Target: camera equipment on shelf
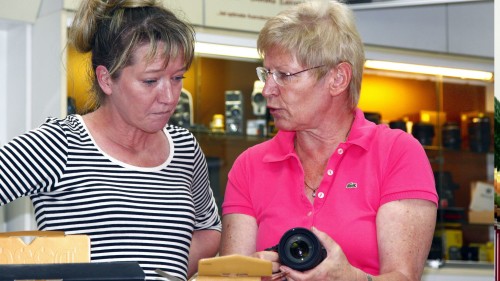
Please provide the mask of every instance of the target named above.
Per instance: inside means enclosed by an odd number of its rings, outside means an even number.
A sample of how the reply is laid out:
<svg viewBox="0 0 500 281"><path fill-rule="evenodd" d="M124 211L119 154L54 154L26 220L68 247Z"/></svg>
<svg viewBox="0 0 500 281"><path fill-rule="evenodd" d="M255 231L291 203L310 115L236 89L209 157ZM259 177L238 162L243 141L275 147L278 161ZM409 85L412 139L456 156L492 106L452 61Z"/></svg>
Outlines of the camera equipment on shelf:
<svg viewBox="0 0 500 281"><path fill-rule="evenodd" d="M262 93L263 87L264 87L264 83L259 80L254 81L254 85L251 97L251 102L254 116L265 116L266 114L266 101Z"/></svg>

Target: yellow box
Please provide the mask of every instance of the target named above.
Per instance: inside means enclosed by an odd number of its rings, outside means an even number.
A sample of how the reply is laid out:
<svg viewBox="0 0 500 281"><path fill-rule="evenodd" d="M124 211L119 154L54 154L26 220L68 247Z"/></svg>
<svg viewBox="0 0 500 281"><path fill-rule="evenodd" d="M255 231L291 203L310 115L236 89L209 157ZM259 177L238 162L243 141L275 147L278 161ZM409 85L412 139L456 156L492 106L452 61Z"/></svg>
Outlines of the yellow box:
<svg viewBox="0 0 500 281"><path fill-rule="evenodd" d="M449 251L451 247L455 247L460 249L463 245L463 235L462 230L456 229L444 229L442 230L437 230L435 233L436 236L440 236L443 240L443 246L445 250L444 255L444 257L447 261L450 257L449 256Z"/></svg>
<svg viewBox="0 0 500 281"><path fill-rule="evenodd" d="M0 264L26 264L59 263L77 263L90 262L90 238L86 235L66 235L61 231L21 231L17 232L10 232L0 233ZM35 237L30 243L26 244L20 237Z"/></svg>
<svg viewBox="0 0 500 281"><path fill-rule="evenodd" d="M256 258L239 255L230 255L204 259L199 260L198 275L195 281L231 281L235 280L240 281L260 281L262 276L272 276L272 263L269 261L263 260Z"/></svg>

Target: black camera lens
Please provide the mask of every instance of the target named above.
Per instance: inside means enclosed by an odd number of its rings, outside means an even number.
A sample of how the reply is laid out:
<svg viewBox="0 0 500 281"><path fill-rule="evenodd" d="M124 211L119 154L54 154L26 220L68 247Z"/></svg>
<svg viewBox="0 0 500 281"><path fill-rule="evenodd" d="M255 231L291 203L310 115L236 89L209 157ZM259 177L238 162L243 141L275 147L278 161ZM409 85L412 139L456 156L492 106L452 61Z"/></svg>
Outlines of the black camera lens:
<svg viewBox="0 0 500 281"><path fill-rule="evenodd" d="M290 251L290 255L295 259L301 261L306 260L310 253L310 243L306 243L306 242L302 240L297 240L299 241L293 241L292 240L291 245L288 246Z"/></svg>
<svg viewBox="0 0 500 281"><path fill-rule="evenodd" d="M315 267L326 257L326 251L319 241L319 240L312 232L305 228L292 228L283 235L278 245L278 253L282 264L299 271L305 271Z"/></svg>

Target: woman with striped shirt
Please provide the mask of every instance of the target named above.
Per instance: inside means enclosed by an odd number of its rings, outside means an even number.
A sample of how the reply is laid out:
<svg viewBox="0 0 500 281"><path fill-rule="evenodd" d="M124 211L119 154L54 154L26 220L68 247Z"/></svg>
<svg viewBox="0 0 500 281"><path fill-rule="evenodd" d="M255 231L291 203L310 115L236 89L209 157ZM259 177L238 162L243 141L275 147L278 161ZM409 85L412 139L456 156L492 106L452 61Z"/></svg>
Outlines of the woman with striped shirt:
<svg viewBox="0 0 500 281"><path fill-rule="evenodd" d="M149 280L161 279L154 271L160 269L185 281L196 272L198 259L216 255L220 239L220 220L209 182L206 160L194 136L185 129L166 124L174 111L181 92L183 76L190 66L194 55L194 30L154 0L83 0L70 29L70 42L79 52L92 54L92 76L95 110L85 115L70 115L63 119L50 118L40 127L14 139L0 149L0 206L23 196L30 196L34 206L38 229L63 231L67 234L86 234L91 237L91 262L126 261L138 261Z"/></svg>

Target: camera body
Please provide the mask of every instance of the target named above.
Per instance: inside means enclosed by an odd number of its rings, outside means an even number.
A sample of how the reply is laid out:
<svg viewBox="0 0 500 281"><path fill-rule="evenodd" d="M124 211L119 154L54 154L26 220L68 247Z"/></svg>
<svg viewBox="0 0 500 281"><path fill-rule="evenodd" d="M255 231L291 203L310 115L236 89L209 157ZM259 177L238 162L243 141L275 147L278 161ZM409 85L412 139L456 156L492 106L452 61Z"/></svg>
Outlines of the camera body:
<svg viewBox="0 0 500 281"><path fill-rule="evenodd" d="M304 271L314 268L326 258L326 250L320 242L316 235L306 228L297 227L289 230L281 237L279 244L271 248L271 250L277 251L280 259L281 264L285 265L295 270Z"/></svg>
<svg viewBox="0 0 500 281"><path fill-rule="evenodd" d="M262 91L264 87L264 83L257 79L254 83L254 87L251 96L251 101L253 112L254 115L259 116L265 116L266 114L266 101L262 93Z"/></svg>

